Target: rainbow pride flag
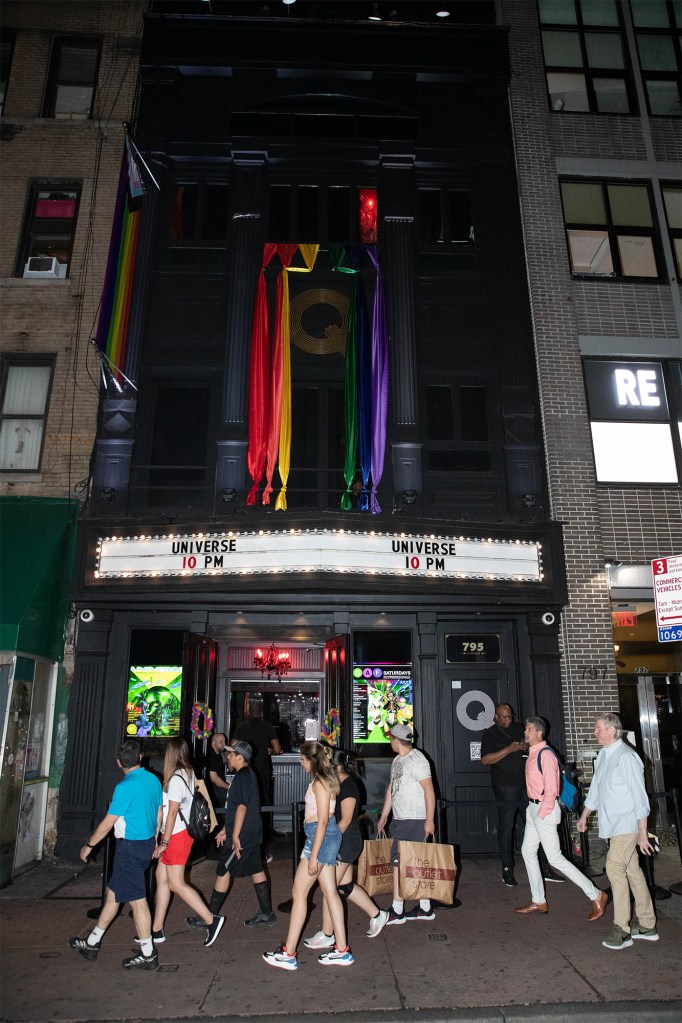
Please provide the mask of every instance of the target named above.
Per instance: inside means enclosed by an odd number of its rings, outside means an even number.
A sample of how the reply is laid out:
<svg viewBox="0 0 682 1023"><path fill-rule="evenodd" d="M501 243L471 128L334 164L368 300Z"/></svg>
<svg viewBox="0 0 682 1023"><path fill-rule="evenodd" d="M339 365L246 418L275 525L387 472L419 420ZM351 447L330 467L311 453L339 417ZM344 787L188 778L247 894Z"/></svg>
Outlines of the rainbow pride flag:
<svg viewBox="0 0 682 1023"><path fill-rule="evenodd" d="M96 347L105 357L113 373L119 376L124 367L129 315L132 293L135 259L141 219L141 199L145 191L127 133L119 178L119 182L96 337Z"/></svg>

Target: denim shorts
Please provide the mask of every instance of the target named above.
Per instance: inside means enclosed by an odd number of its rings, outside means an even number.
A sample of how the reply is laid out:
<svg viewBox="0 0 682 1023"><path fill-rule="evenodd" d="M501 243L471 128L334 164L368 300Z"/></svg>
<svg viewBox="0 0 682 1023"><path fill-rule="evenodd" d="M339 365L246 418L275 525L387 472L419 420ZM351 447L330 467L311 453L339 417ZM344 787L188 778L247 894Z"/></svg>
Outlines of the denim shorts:
<svg viewBox="0 0 682 1023"><path fill-rule="evenodd" d="M342 834L335 819L332 817L328 822L322 844L318 854L318 862L323 865L335 865L342 838ZM317 826L316 822L304 823L304 830L306 837L305 844L301 854L301 859L310 859Z"/></svg>
<svg viewBox="0 0 682 1023"><path fill-rule="evenodd" d="M156 845L155 838L143 840L135 840L117 839L112 874L106 886L114 893L117 903L137 901L146 898L145 872L150 864Z"/></svg>

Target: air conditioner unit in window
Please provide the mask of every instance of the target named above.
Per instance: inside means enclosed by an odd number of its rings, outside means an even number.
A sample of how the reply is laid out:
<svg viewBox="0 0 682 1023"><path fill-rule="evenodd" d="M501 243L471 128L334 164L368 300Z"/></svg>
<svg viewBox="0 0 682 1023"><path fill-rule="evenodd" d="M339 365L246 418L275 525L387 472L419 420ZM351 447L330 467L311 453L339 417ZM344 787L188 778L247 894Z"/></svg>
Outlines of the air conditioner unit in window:
<svg viewBox="0 0 682 1023"><path fill-rule="evenodd" d="M67 264L63 264L53 257L37 256L30 257L25 265L23 276L25 278L34 278L49 279L66 278L67 268Z"/></svg>

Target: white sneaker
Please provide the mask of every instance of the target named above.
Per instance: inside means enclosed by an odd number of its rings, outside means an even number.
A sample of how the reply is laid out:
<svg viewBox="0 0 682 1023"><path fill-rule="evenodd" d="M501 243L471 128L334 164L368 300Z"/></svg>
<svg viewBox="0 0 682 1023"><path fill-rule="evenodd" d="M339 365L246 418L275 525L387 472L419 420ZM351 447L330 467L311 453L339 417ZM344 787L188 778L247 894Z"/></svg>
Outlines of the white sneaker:
<svg viewBox="0 0 682 1023"><path fill-rule="evenodd" d="M334 946L335 942L334 935L327 935L321 930L309 938L305 938L303 943L307 948L314 949L330 948Z"/></svg>
<svg viewBox="0 0 682 1023"><path fill-rule="evenodd" d="M369 928L366 933L368 938L374 938L379 934L386 924L388 920L389 914L387 910L381 910L376 917L370 919Z"/></svg>

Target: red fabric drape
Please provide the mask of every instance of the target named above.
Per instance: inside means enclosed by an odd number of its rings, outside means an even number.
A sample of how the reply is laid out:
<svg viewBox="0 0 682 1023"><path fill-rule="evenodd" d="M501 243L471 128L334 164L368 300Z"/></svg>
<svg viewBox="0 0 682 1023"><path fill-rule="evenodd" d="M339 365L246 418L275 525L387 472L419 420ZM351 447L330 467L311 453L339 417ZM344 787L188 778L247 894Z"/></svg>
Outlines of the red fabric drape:
<svg viewBox="0 0 682 1023"><path fill-rule="evenodd" d="M286 271L298 248L298 244L279 244L276 249L282 263L282 268L277 280L276 306L272 362L272 373L270 395L270 410L266 468L266 484L262 497L262 503L267 506L270 502L270 496L273 490L272 481L279 450L280 426L281 420L284 346L282 332L282 308L284 292L284 278Z"/></svg>
<svg viewBox="0 0 682 1023"><path fill-rule="evenodd" d="M246 506L256 505L258 489L265 469L270 411L270 348L268 308L265 275L265 270L277 251L276 243L265 243L263 253L263 262L257 284L252 325L250 358L248 432L247 467L253 482L246 499Z"/></svg>

